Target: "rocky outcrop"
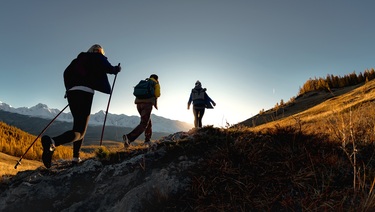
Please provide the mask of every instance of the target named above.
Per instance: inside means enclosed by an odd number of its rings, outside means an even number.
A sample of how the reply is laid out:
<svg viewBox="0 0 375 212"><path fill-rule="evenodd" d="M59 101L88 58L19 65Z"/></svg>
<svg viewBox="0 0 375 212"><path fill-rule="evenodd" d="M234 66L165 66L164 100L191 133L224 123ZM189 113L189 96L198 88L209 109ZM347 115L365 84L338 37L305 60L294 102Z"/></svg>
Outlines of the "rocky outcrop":
<svg viewBox="0 0 375 212"><path fill-rule="evenodd" d="M179 132L163 138L157 142L157 148L153 150L143 149L132 151L123 151L112 153L116 156L109 160L101 160L94 158L86 160L76 166L72 166L67 162L59 162L49 169L42 167L36 170L20 172L8 181L1 184L0 205L0 211L148 211L155 210L160 206L166 207L167 202L180 196L188 189L191 179L187 171L201 159L200 151L186 151L184 144L194 140L195 133Z"/></svg>

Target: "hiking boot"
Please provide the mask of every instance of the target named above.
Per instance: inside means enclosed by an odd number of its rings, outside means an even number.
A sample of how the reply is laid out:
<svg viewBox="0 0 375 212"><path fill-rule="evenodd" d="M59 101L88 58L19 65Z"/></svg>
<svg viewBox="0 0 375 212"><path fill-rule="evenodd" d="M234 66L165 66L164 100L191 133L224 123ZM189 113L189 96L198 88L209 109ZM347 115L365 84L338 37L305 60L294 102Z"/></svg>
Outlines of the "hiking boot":
<svg viewBox="0 0 375 212"><path fill-rule="evenodd" d="M128 140L126 133L125 135L123 135L124 146L126 149L129 145L129 138Z"/></svg>
<svg viewBox="0 0 375 212"><path fill-rule="evenodd" d="M46 136L43 136L41 140L42 142L43 149L42 160L46 168L50 168L51 166L52 156L55 149L55 145L53 141L49 136L45 135Z"/></svg>
<svg viewBox="0 0 375 212"><path fill-rule="evenodd" d="M82 162L83 161L79 158L81 157L73 157L72 161L72 165L77 165L77 164Z"/></svg>

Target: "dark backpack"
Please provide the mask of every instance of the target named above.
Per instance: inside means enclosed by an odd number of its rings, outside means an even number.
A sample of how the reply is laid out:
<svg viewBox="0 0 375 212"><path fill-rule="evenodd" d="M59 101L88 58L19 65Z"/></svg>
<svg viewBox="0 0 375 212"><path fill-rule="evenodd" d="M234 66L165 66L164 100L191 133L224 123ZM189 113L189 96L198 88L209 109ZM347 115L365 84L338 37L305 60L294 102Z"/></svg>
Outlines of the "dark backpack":
<svg viewBox="0 0 375 212"><path fill-rule="evenodd" d="M205 88L203 89L198 89L200 90L192 89L192 99L193 101L200 100L205 100L205 93L206 89Z"/></svg>
<svg viewBox="0 0 375 212"><path fill-rule="evenodd" d="M140 99L145 99L153 97L155 97L155 85L156 83L154 81L147 78L148 79L142 80L134 87L133 95L136 97Z"/></svg>

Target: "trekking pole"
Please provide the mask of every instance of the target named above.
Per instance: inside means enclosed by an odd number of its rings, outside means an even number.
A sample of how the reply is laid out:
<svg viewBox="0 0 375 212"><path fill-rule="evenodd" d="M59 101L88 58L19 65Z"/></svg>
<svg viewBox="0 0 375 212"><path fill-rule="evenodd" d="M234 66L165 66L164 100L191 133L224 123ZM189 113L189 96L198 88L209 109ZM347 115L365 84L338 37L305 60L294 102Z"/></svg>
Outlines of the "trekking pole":
<svg viewBox="0 0 375 212"><path fill-rule="evenodd" d="M106 120L110 104L112 94L116 80L117 76L117 72L115 75L115 76L111 90L108 102L106 111L103 125L102 130L100 144L101 147L102 143L104 132ZM120 63L117 65L120 66Z"/></svg>
<svg viewBox="0 0 375 212"><path fill-rule="evenodd" d="M69 105L69 104L67 105L52 119L48 124L40 133L35 139L25 152L20 158L17 162L14 168L17 169L17 166L21 164L21 161L26 154L34 144L37 140L47 129L57 118Z"/></svg>

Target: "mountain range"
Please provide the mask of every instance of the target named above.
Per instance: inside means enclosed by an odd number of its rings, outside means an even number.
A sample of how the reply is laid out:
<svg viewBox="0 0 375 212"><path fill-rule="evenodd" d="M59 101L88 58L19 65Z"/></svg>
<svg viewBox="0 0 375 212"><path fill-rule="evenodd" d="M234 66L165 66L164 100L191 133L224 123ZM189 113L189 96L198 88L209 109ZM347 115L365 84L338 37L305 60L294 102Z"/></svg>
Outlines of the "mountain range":
<svg viewBox="0 0 375 212"><path fill-rule="evenodd" d="M12 113L51 120L61 111L57 109L51 109L45 104L40 103L32 107L23 107L15 108L6 103L0 102L0 110ZM180 131L185 131L191 129L194 125L181 121L168 119L163 117L152 114L151 116L153 123L153 131L158 132L172 133ZM106 120L106 126L110 126L125 127L132 128L138 125L139 121L139 116L130 116L122 114L121 115L108 113ZM102 126L104 121L105 115L105 111L102 110L90 116L89 125L96 126ZM72 116L70 112L60 114L56 120L66 122L73 122Z"/></svg>
<svg viewBox="0 0 375 212"><path fill-rule="evenodd" d="M49 123L61 110L49 108L46 104L40 103L30 108L26 107L15 108L6 103L0 102L0 121L16 127L24 131L37 136ZM103 139L115 141L122 141L122 135L129 132L138 124L140 119L139 116L129 116L122 114L121 115L108 113L105 128ZM151 117L153 124L153 132L152 139L158 139L169 134L182 131L187 131L194 127L193 125L182 121L168 119L163 117L152 114ZM100 139L105 116L105 111L100 111L94 114L91 114L89 124L85 138L85 143L88 144L96 142ZM61 113L57 119L49 126L45 133L54 136L58 135L67 130L71 129L73 120L71 113ZM143 134L138 139L144 139Z"/></svg>

